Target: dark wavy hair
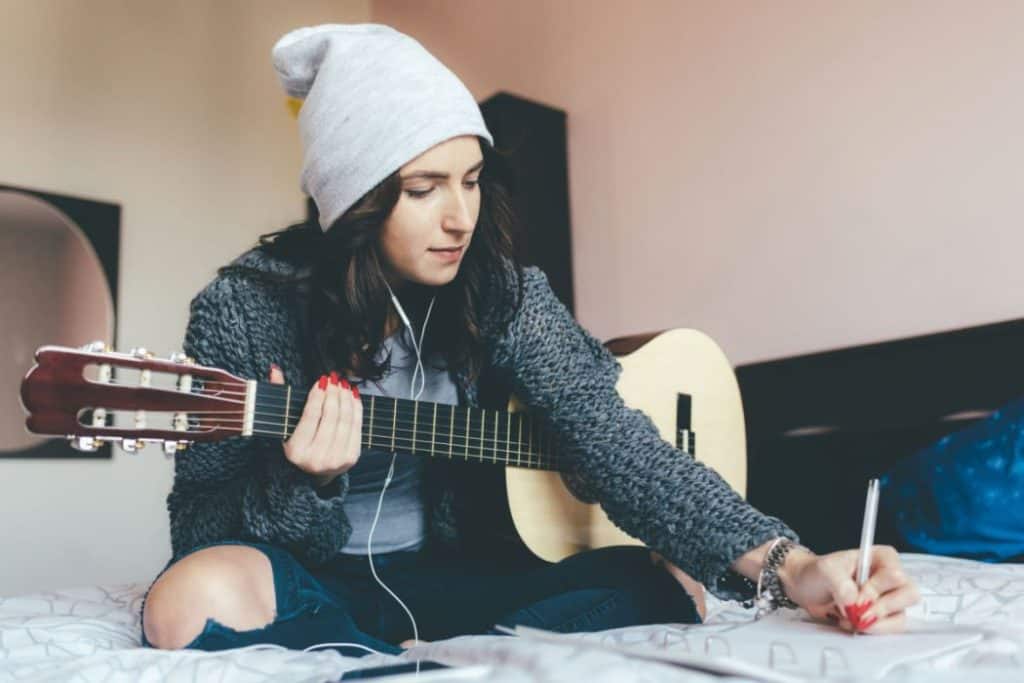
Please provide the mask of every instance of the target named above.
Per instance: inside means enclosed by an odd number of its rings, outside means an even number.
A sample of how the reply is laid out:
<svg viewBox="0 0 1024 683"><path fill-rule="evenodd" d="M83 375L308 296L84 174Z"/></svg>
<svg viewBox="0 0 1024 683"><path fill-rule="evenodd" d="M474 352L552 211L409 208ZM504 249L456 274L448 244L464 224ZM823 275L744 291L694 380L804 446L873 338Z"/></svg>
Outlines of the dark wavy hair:
<svg viewBox="0 0 1024 683"><path fill-rule="evenodd" d="M397 170L362 197L324 232L315 218L261 235L256 249L295 266L295 274L271 273L232 263L219 269L218 275L239 274L278 284L301 287L306 308L306 337L313 345L303 351L314 377L334 370L351 372L363 379L378 379L390 368L390 357L377 358L391 310L379 245L382 226L400 198L402 184ZM439 351L450 369L468 369L472 378L479 375L483 351L482 327L486 316L499 315L494 324L506 326L522 301L522 267L514 247L519 229L511 197L512 175L507 153L481 141L484 163L479 179L481 198L480 213L471 241L453 281L439 288L410 285L401 291L401 302L418 333L430 294L436 295L422 351L423 356ZM512 291L511 305L500 305L494 311L495 297Z"/></svg>

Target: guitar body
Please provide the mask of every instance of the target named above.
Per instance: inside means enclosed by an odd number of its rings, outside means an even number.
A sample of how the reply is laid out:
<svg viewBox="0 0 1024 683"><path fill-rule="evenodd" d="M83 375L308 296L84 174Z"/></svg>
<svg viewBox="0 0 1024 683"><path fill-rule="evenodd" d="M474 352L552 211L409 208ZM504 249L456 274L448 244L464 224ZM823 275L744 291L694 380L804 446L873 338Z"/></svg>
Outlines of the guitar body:
<svg viewBox="0 0 1024 683"><path fill-rule="evenodd" d="M637 349L618 358L623 370L616 388L628 407L640 410L650 417L665 440L677 444L679 395L690 396L692 430L697 436L696 459L715 469L741 496L746 494L746 454L745 427L740 393L733 369L726 356L713 340L702 332L690 329L675 329L656 335ZM509 467L504 469L509 508L516 532L532 553L552 563L585 550L615 545L643 545L613 524L599 505L581 502L570 493L558 472ZM508 408L514 412L519 406L514 398ZM691 457L680 451L679 457Z"/></svg>

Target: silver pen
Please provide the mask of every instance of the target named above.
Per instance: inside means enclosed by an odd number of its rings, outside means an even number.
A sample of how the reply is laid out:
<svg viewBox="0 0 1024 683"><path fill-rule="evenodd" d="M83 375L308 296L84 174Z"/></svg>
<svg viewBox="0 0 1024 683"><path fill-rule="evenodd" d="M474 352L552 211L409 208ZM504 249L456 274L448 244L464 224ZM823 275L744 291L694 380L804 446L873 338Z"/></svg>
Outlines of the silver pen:
<svg viewBox="0 0 1024 683"><path fill-rule="evenodd" d="M858 558L857 576L856 578L858 587L862 587L868 579L871 565L871 551L874 541L879 495L879 479L871 479L868 485Z"/></svg>

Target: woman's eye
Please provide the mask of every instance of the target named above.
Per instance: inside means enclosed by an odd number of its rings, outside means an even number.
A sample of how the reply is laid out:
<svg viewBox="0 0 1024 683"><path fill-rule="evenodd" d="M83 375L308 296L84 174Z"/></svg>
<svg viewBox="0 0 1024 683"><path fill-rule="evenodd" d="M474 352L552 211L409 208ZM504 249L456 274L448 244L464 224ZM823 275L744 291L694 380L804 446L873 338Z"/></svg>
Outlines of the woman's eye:
<svg viewBox="0 0 1024 683"><path fill-rule="evenodd" d="M422 198L430 194L435 188L432 187L424 190L419 190L407 189L406 192L410 197L417 198ZM479 183L479 178L478 180L468 181L464 182L464 185L469 189L475 189Z"/></svg>

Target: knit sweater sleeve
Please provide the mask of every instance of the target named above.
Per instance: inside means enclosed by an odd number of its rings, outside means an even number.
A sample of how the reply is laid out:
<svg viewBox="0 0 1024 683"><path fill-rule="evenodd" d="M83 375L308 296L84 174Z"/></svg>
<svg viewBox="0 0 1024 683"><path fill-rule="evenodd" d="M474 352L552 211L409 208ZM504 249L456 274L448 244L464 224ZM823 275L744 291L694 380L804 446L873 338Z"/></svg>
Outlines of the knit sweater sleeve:
<svg viewBox="0 0 1024 683"><path fill-rule="evenodd" d="M613 523L657 551L723 598L749 597L750 591L729 567L740 555L776 537L783 536L796 540L796 534L776 518L764 515L744 501L716 472L665 442L646 413L627 407L615 389L622 366L600 342L579 326L551 290L545 275L535 268L526 268L522 306L495 347L495 365L507 367L515 393L533 410L539 412L553 429L579 483L598 500Z"/></svg>
<svg viewBox="0 0 1024 683"><path fill-rule="evenodd" d="M339 477L333 485L317 491L312 476L295 467L285 456L280 439L233 437L217 442L197 442L176 457L174 481L167 501L174 559L195 547L231 538L270 543L284 547L306 564L319 565L333 557L346 541L351 529L342 507L348 477ZM237 277L217 278L193 299L183 349L201 365L221 368L242 379L262 379L267 375L257 358L275 354L273 350L253 348L257 340L273 336L255 328L265 321L267 300L258 293L257 286Z"/></svg>

